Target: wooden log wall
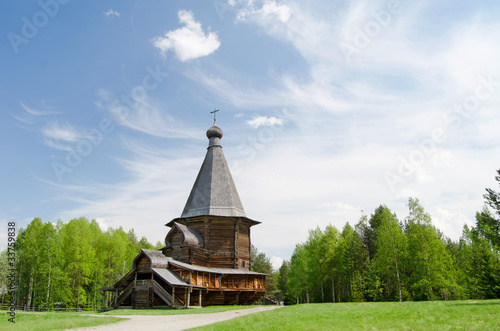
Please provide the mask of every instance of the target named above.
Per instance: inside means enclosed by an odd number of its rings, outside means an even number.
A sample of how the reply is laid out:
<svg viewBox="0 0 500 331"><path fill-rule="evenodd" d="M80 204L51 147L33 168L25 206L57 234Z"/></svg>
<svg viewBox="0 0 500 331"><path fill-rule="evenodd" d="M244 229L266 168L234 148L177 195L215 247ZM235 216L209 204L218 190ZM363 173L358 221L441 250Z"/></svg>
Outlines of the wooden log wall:
<svg viewBox="0 0 500 331"><path fill-rule="evenodd" d="M169 236L172 249L166 252L166 255L184 262L205 266L223 268L239 268L250 270L251 266L250 246L251 248L250 229L252 222L244 218L232 217L221 218L206 216L202 216L192 219L186 220L184 224L199 233L203 239L204 246L203 249L197 249L192 246L190 251L181 251L182 236L178 231Z"/></svg>
<svg viewBox="0 0 500 331"><path fill-rule="evenodd" d="M250 228L248 224L241 222L238 227L238 254L237 254L239 261L239 268L250 270L250 258L251 260L250 251Z"/></svg>
<svg viewBox="0 0 500 331"><path fill-rule="evenodd" d="M196 265L205 266L209 266L210 258L211 254L210 252L206 250L193 247L190 252L190 263Z"/></svg>
<svg viewBox="0 0 500 331"><path fill-rule="evenodd" d="M151 264L150 259L143 255L137 263L137 271L140 272L146 272L150 271L151 267Z"/></svg>

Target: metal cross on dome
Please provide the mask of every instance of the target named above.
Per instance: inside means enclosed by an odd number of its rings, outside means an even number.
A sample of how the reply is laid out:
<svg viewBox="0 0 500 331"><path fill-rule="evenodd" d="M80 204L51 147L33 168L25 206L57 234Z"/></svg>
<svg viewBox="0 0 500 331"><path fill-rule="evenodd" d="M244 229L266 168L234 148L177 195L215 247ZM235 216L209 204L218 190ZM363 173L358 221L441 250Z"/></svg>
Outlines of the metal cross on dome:
<svg viewBox="0 0 500 331"><path fill-rule="evenodd" d="M214 111L209 112L212 114L213 112L214 116L214 126L216 123L216 112L221 111L218 109L214 109Z"/></svg>

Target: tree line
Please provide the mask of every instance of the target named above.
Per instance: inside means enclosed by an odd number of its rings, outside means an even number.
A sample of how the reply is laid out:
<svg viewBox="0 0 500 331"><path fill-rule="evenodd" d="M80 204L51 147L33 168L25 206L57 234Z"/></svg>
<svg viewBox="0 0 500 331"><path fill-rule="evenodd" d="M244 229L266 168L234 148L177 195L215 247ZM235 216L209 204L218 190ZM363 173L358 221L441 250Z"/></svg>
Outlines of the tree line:
<svg viewBox="0 0 500 331"><path fill-rule="evenodd" d="M98 289L111 286L122 277L123 272L128 272L134 258L142 248L149 249L158 249L162 247L160 241L154 246L148 242L145 237L138 239L133 229L127 232L120 227L116 229L110 228L104 232L95 220L89 220L82 217L65 223L60 220L56 223L44 222L39 218L35 218L25 229L20 229L16 241L16 302L22 306L31 307L38 307L51 309L55 307L78 307L95 309L99 307L102 299L102 294ZM2 267L7 262L5 250L0 257L0 289L2 293L2 302L11 300L5 297L7 268Z"/></svg>
<svg viewBox="0 0 500 331"><path fill-rule="evenodd" d="M320 302L435 300L500 298L500 193L488 188L484 196L486 205L482 211L476 213L476 223L474 227L464 226L462 235L458 241L452 241L433 225L430 216L421 205L418 199L410 198L408 202L409 215L401 221L386 205L379 206L370 217L364 215L354 227L347 223L341 231L330 224L323 230L318 227L310 231L306 242L297 244L290 260L284 262L275 275L278 290L273 295L283 298L286 304ZM500 183L500 169L495 179Z"/></svg>
<svg viewBox="0 0 500 331"><path fill-rule="evenodd" d="M364 215L353 228L348 222L341 231L330 224L323 230L318 227L310 231L306 242L297 244L290 260L285 260L279 270L273 270L270 258L252 246L252 271L267 273L266 288L268 297L288 304L318 302L379 301L476 299L500 298L500 193L486 188L484 209L476 214L475 227L464 226L461 238L457 241L452 241L433 225L431 218L417 199L409 198L409 215L401 221L386 205L379 206L370 217ZM20 229L16 241L16 302L22 306L47 308L66 307L98 308L103 296L97 289L111 286L130 268L133 258L143 249L159 249L164 245L160 242L152 246L144 236L139 241L133 229L127 232L120 228L103 231L95 221L83 217L66 222L45 223L37 217L24 229ZM2 303L11 301L7 294L7 251L0 252L0 294ZM500 183L500 169L495 179Z"/></svg>

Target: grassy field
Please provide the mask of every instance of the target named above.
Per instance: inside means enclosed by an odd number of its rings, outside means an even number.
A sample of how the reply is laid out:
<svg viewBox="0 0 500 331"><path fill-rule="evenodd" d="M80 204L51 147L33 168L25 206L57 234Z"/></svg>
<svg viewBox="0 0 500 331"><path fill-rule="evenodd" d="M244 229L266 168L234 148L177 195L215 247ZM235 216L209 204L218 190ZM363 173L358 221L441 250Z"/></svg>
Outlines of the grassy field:
<svg viewBox="0 0 500 331"><path fill-rule="evenodd" d="M9 315L4 311L0 311L2 313L0 321L0 330L34 330L38 331L47 330L62 330L70 328L84 327L88 327L106 324L122 321L122 318L110 317L96 317L82 316L78 313L31 313L17 312L15 318L15 323L8 322Z"/></svg>
<svg viewBox="0 0 500 331"><path fill-rule="evenodd" d="M266 312L244 316L231 320L196 329L195 330L310 330L413 330L448 330L452 329L471 330L500 330L500 300L489 300L485 301L450 301L387 303L344 303L308 304L286 307Z"/></svg>
<svg viewBox="0 0 500 331"><path fill-rule="evenodd" d="M231 320L196 329L197 330L303 330L307 329L318 330L367 330L447 330L451 329L474 330L500 330L500 300L486 300L484 301L455 301L370 303L302 304L244 316ZM0 322L0 330L60 330L70 328L94 326L116 322L122 320L111 315L161 315L214 313L236 309L252 308L256 306L217 306L198 309L170 309L126 310L122 309L99 314L104 317L91 317L83 316L79 313L29 313L17 312L15 325L7 321L8 316L3 310Z"/></svg>

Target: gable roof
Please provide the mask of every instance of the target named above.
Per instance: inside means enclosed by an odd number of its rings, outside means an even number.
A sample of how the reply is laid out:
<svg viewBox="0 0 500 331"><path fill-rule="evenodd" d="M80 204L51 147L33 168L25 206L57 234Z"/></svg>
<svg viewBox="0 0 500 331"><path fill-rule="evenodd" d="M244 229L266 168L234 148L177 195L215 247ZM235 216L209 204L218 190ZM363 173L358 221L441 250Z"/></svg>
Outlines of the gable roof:
<svg viewBox="0 0 500 331"><path fill-rule="evenodd" d="M246 217L243 207L220 144L220 138L222 138L222 131L215 124L206 132L209 139L209 146L204 160L185 206L183 211L181 217L188 217L204 215Z"/></svg>

